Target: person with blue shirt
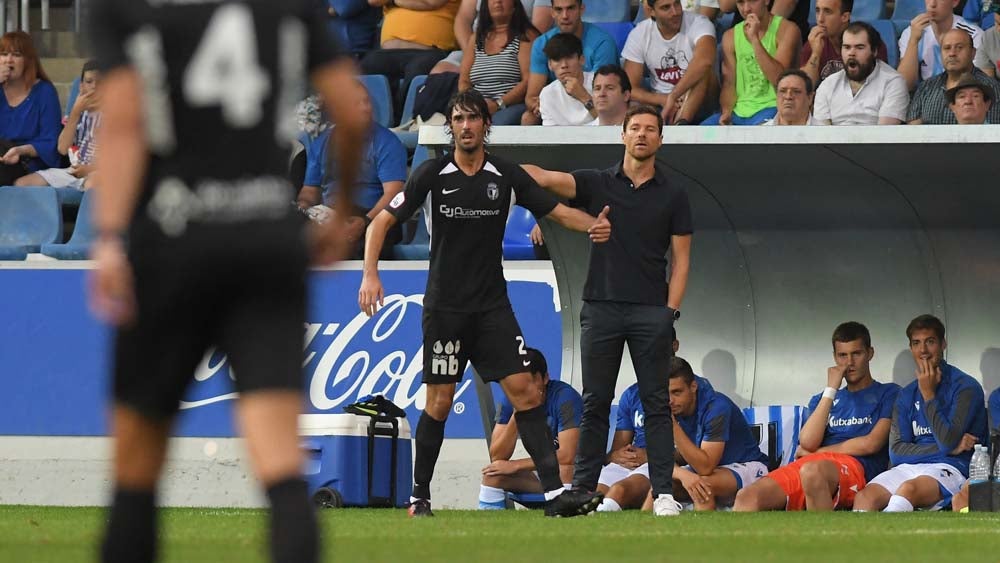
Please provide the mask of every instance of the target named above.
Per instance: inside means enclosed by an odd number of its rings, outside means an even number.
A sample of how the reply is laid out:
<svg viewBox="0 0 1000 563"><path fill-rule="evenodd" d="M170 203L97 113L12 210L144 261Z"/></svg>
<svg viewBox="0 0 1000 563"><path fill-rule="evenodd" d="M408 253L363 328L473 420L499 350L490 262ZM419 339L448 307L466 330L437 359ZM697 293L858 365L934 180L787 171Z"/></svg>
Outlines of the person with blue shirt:
<svg viewBox="0 0 1000 563"><path fill-rule="evenodd" d="M501 395L490 445L491 463L482 469L483 476L479 498L479 510L499 510L505 508L506 492L525 493L543 493L543 487L535 471L535 465L530 457L511 460L518 437L518 432L513 407L505 395ZM566 485L572 482L583 404L580 394L567 383L550 379L546 360L539 350L527 347L528 368L542 398L551 435L555 437L556 454L559 462L561 479Z"/></svg>
<svg viewBox="0 0 1000 563"><path fill-rule="evenodd" d="M597 491L604 494L604 499L597 512L614 512L626 509L635 509L642 508L650 493L651 485L649 477L644 426L645 417L639 394L639 388L637 382L625 390L619 400L616 422L616 429L607 463L600 474ZM703 377L694 376L700 390L714 391L710 382ZM675 353L677 344L675 339Z"/></svg>
<svg viewBox="0 0 1000 563"><path fill-rule="evenodd" d="M407 176L406 149L397 136L388 129L374 122L371 102L367 89L359 82L350 94L357 97L356 103L357 111L371 124L354 196L354 209L349 210L347 238L355 244L351 259L362 259L364 233L369 223L402 189ZM306 152L306 167L303 185L298 195L297 204L302 209L309 209L334 200L337 187L335 183L336 174L335 163L330 160L329 142L333 128L326 128L316 135L303 139ZM392 257L392 246L401 239L401 230L397 228L389 233L383 249L383 257ZM322 221L325 214L309 213Z"/></svg>
<svg viewBox="0 0 1000 563"><path fill-rule="evenodd" d="M795 461L774 471L753 485L740 491L737 496L734 511L753 512L767 510L808 511L831 511L836 508L849 509L853 507L855 496L868 481L888 468L888 441L892 412L900 387L893 383L880 383L872 378L870 363L875 354L869 330L863 324L851 321L838 325L832 335L834 366L827 369L827 384L823 392L812 397L809 403L809 416L799 433L799 444Z"/></svg>
<svg viewBox="0 0 1000 563"><path fill-rule="evenodd" d="M989 396L987 400L987 407L989 426L993 433L1000 432L1000 388L993 391ZM969 484L967 480L960 492L953 497L952 502L952 508L953 512L967 512L969 504Z"/></svg>
<svg viewBox="0 0 1000 563"><path fill-rule="evenodd" d="M364 0L328 0L327 12L330 17L328 26L332 34L356 57L360 57L375 47L376 31L383 12L377 7Z"/></svg>
<svg viewBox="0 0 1000 563"><path fill-rule="evenodd" d="M552 0L552 15L555 23L553 27L533 41L530 64L530 71L525 99L526 109L521 120L521 125L537 125L541 123L541 118L539 97L542 90L548 83L555 79L554 73L549 69L548 58L544 51L546 43L558 33L571 33L580 39L583 45L584 72L592 72L607 64L619 65L619 53L614 39L605 31L593 24L581 21L585 9L583 0Z"/></svg>
<svg viewBox="0 0 1000 563"><path fill-rule="evenodd" d="M921 315L911 321L906 330L911 353L917 365L916 380L900 391L894 408L889 441L889 456L893 468L878 475L856 496L854 507L856 511L910 512L917 508L937 510L945 506L960 489L968 475L973 445L988 443L987 420L983 389L974 378L944 361L943 354L947 346L944 323L932 315Z"/></svg>
<svg viewBox="0 0 1000 563"><path fill-rule="evenodd" d="M634 383L625 390L619 399L616 417L615 431L605 465L598 479L597 492L605 494L604 500L596 511L605 512L617 511L625 508L641 508L651 486L649 478L644 425L645 417L639 393L638 383ZM679 342L675 337L672 348L675 355L679 347ZM711 386L705 379L705 384Z"/></svg>
<svg viewBox="0 0 1000 563"><path fill-rule="evenodd" d="M22 31L13 31L0 36L0 82L3 94L0 98L0 185L13 185L17 179L37 170L59 167L62 160L56 146L61 129L61 110L57 92L43 69L30 35Z"/></svg>
<svg viewBox="0 0 1000 563"><path fill-rule="evenodd" d="M673 430L676 453L687 465L675 464L673 472L674 486L678 500L692 502L696 511L715 510L717 506L731 506L735 496L741 488L749 486L768 473L767 455L762 452L740 408L727 396L710 388L703 388L696 379L689 362L675 356L671 360L669 383L670 408L675 421ZM647 504L652 508L652 498L647 498Z"/></svg>

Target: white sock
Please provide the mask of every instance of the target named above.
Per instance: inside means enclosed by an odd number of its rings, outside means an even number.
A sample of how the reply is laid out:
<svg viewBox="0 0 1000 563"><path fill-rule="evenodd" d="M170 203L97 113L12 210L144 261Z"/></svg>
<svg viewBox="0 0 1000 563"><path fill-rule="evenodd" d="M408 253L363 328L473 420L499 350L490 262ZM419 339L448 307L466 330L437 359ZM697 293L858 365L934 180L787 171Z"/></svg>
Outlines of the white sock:
<svg viewBox="0 0 1000 563"><path fill-rule="evenodd" d="M886 507L882 512L913 512L915 507L904 497L897 495L892 495Z"/></svg>
<svg viewBox="0 0 1000 563"><path fill-rule="evenodd" d="M545 492L544 495L545 500L547 501L551 500L555 498L565 491L566 489L561 488L559 489Z"/></svg>
<svg viewBox="0 0 1000 563"><path fill-rule="evenodd" d="M595 511L600 512L617 512L622 510L619 504L614 500L610 498L605 497L602 502Z"/></svg>
<svg viewBox="0 0 1000 563"><path fill-rule="evenodd" d="M428 499L420 499L416 497L411 496L410 498L410 502L411 504L417 501L418 500L430 500Z"/></svg>
<svg viewBox="0 0 1000 563"><path fill-rule="evenodd" d="M504 490L497 488L484 485L480 485L479 501L486 503L494 503L506 501L506 495Z"/></svg>
<svg viewBox="0 0 1000 563"><path fill-rule="evenodd" d="M564 483L563 486L564 490L568 490L572 489L572 484L570 483Z"/></svg>

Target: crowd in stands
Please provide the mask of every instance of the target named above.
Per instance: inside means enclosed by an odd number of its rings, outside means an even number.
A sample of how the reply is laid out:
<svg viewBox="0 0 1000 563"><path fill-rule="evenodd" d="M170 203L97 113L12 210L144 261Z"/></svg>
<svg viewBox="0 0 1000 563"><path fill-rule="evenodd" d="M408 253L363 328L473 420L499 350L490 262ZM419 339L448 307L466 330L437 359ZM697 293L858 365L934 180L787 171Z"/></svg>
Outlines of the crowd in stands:
<svg viewBox="0 0 1000 563"><path fill-rule="evenodd" d="M0 38L0 81L3 91L0 107L0 186L48 186L83 190L88 187L87 180L92 172L97 146L95 135L100 123L98 84L100 76L96 63L89 60L82 68L79 83L79 94L73 101L64 124L58 93L44 70L30 35L20 31L8 32Z"/></svg>
<svg viewBox="0 0 1000 563"><path fill-rule="evenodd" d="M692 510L730 509L747 512L771 510L839 510L904 512L916 510L967 509L969 465L975 444L989 445L991 430L1000 428L1000 388L987 399L979 382L943 359L947 344L943 322L931 315L919 315L904 330L916 368L914 380L904 387L877 381L870 370L874 349L868 329L859 322L844 322L835 329L831 338L834 365L814 379L824 389L809 400L793 458L787 451L783 462L765 455L743 413L729 397L714 389L710 381L694 374L689 363L675 355L664 378L669 388L675 445L674 496ZM643 409L635 383L621 394L598 490L605 495L598 512L652 508ZM490 451L490 463L484 467L479 499L480 510L504 509L510 493L516 501L531 507L540 488L531 459L512 459L517 435L508 401L501 395ZM581 397L570 385L550 379L544 357L532 349L530 369L544 401L552 434L556 438L562 480L571 483L583 409ZM788 75L808 79L802 72Z"/></svg>
<svg viewBox="0 0 1000 563"><path fill-rule="evenodd" d="M996 76L1000 57L1000 31L996 27L998 3L975 0L926 0L923 12L909 20L851 20L855 0L815 0L815 25L808 27L810 4L804 0L644 0L633 25L627 22L587 22L585 0L516 1L512 0L404 0L400 3L370 0L369 5L382 8L381 47L360 55L362 72L388 76L397 110L401 108L411 80L420 74L457 74L454 84L432 94L444 100L455 90L476 89L489 99L495 125L583 125L598 124L594 85L597 69L609 65L621 66L631 85L630 102L658 106L669 125L699 124L746 125L790 123L777 117L783 103L778 98L779 81L789 70L801 70L794 80L809 100L810 114L793 122L812 125L959 124L948 93L962 83L978 105L987 107L983 123L1000 124L1000 106L993 103L1000 91ZM865 17L880 17L887 9L882 3L874 13L866 1ZM973 112L965 110L961 123L969 123ZM984 86L972 87L966 75Z"/></svg>

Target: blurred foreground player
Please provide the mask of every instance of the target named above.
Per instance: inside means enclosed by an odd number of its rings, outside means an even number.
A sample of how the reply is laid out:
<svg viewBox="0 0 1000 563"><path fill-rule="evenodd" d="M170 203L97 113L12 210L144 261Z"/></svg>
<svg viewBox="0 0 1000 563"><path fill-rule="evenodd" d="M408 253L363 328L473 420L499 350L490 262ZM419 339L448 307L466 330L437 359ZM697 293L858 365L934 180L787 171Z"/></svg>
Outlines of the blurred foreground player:
<svg viewBox="0 0 1000 563"><path fill-rule="evenodd" d="M558 460L541 395L533 381L526 344L510 304L502 264L502 242L511 202L530 210L537 218L549 217L569 229L589 232L592 242L607 242L611 234L607 206L596 217L559 203L518 166L487 152L485 145L492 122L485 98L473 89L453 95L446 113L447 125L454 141L454 152L425 162L413 172L405 187L374 220L367 231L363 277L359 293L359 308L371 317L383 304L384 292L376 267L386 233L398 221L406 221L426 202L431 224L430 268L423 306L423 381L426 391L426 405L416 428L413 496L410 508L410 516L433 516L430 505L430 483L444 437L445 425L456 389L470 360L484 382L498 381L516 412L514 418L521 441L533 461L546 498L546 516L572 516L593 511L600 502L600 496L580 491L564 491Z"/></svg>
<svg viewBox="0 0 1000 563"><path fill-rule="evenodd" d="M343 186L354 186L359 150L357 142L365 126L337 92L353 86L353 66L326 38L325 19L310 0L222 2L171 2L139 0L97 0L92 7L92 39L106 76L103 86L104 111L94 220L99 234L91 252L96 264L91 290L92 305L99 314L117 326L114 377L114 495L101 554L103 562L150 562L156 558L155 494L172 423L180 398L207 348L218 345L231 360L240 397L235 412L246 439L252 464L271 504L271 555L277 563L309 563L317 560L318 542L315 519L300 471L302 460L297 437L297 418L302 406L302 332L305 319L305 277L310 248L315 262L327 264L346 251L342 223L332 222L306 235L303 221L289 204L294 190L285 177L288 149L295 133L294 104L304 97L309 72L336 120ZM350 190L337 192L347 206Z"/></svg>

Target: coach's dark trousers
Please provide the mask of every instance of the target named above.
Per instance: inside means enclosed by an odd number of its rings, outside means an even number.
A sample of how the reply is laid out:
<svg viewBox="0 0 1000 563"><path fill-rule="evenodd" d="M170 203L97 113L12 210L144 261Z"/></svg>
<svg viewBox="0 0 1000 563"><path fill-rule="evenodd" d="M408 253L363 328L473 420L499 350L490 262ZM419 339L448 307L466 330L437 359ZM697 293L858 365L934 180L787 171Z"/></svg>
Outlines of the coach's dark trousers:
<svg viewBox="0 0 1000 563"><path fill-rule="evenodd" d="M580 440L575 466L574 484L590 490L595 490L605 460L609 431L609 417L625 343L628 344L639 387L639 393L645 415L644 425L650 476L654 499L661 494L672 494L674 454L672 418L669 406L668 373L673 341L673 322L666 307L605 301L585 301L581 313L581 344L584 411L582 418Z"/></svg>

